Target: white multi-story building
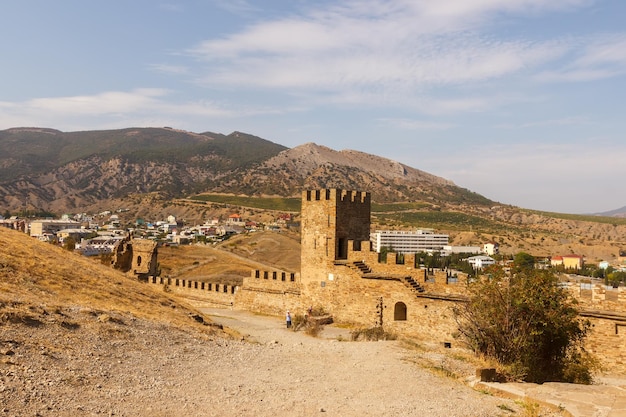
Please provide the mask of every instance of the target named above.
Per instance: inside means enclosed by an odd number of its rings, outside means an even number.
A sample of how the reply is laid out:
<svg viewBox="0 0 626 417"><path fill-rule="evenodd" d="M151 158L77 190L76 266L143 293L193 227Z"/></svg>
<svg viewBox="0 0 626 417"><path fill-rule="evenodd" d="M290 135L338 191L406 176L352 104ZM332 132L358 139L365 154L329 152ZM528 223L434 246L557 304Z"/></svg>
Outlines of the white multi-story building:
<svg viewBox="0 0 626 417"><path fill-rule="evenodd" d="M480 255L478 256L474 256L466 259L468 263L474 267L474 269L481 269L487 266L495 264L495 260L488 256Z"/></svg>
<svg viewBox="0 0 626 417"><path fill-rule="evenodd" d="M372 242L374 250L379 253L383 247L388 247L399 253L411 253L437 251L441 251L446 245L448 247L449 235L443 234L435 234L432 229L420 229L412 231L404 231L378 230L370 234L370 241Z"/></svg>

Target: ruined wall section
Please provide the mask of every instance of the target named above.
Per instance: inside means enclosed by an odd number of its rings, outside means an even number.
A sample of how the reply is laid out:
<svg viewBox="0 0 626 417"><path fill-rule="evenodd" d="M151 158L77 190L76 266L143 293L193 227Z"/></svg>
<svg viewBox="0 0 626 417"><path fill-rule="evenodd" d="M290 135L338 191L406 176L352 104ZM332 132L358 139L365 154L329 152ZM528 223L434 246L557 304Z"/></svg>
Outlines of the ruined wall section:
<svg viewBox="0 0 626 417"><path fill-rule="evenodd" d="M142 280L158 275L158 257L157 244L155 241L144 239L134 239L130 235L116 244L112 255L111 264L114 268L126 273L130 273Z"/></svg>
<svg viewBox="0 0 626 417"><path fill-rule="evenodd" d="M441 341L450 341L456 329L451 308L455 303L447 300L435 299L420 296L409 288L396 276L379 276L375 278L367 278L346 264L336 265L324 280L304 283L301 298L304 308L309 305L329 311L337 322L352 323L358 327L369 328L381 325L387 330L401 334ZM405 316L396 317L396 307L399 303L404 306Z"/></svg>
<svg viewBox="0 0 626 417"><path fill-rule="evenodd" d="M348 264L361 262L371 269L371 273L383 277L399 276L400 277L409 276L422 286L427 293L432 292L440 294L457 295L462 295L466 293L467 274L436 269L429 272L425 269L418 266L415 259L415 254L405 254L402 263L396 253L388 253L385 262L379 261L379 254L371 249L367 242L363 242L359 245L353 245L351 241L348 247L360 247L360 250L352 249L348 251Z"/></svg>
<svg viewBox="0 0 626 417"><path fill-rule="evenodd" d="M583 314L584 318L589 319L593 327L591 332L585 343L585 347L590 353L594 354L602 361L602 365L607 369L617 372L621 371L626 373L626 318L601 317L601 315L595 315Z"/></svg>
<svg viewBox="0 0 626 417"><path fill-rule="evenodd" d="M626 287L614 288L599 284L569 283L565 287L571 296L577 300L581 309L594 310L609 311L626 314Z"/></svg>
<svg viewBox="0 0 626 417"><path fill-rule="evenodd" d="M142 280L146 280L150 277L155 277L158 273L158 255L157 244L155 241L144 239L133 239L129 242L132 248L132 254L131 269L133 274Z"/></svg>

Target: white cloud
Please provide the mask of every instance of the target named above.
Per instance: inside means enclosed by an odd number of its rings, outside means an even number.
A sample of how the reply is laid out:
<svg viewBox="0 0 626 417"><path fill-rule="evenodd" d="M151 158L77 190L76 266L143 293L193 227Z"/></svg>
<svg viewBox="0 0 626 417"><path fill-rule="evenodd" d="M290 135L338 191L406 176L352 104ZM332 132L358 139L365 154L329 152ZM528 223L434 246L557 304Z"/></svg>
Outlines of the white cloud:
<svg viewBox="0 0 626 417"><path fill-rule="evenodd" d="M381 124L395 128L406 130L446 130L455 127L453 124L447 123L443 123L421 120L412 119L396 118L381 118L377 119Z"/></svg>
<svg viewBox="0 0 626 417"><path fill-rule="evenodd" d="M37 98L21 102L0 102L0 129L22 126L52 127L64 130L83 130L121 128L131 126L180 126L195 125L200 130L208 128L212 122L220 122L231 119L239 119L250 116L265 116L286 113L284 109L265 105L241 104L234 105L208 99L178 102L172 100L172 91L155 88L144 88L127 91L111 91L90 95ZM288 112L300 112L302 108L292 107Z"/></svg>
<svg viewBox="0 0 626 417"><path fill-rule="evenodd" d="M308 10L304 14L255 24L242 31L216 39L207 40L186 52L207 64L205 76L196 81L212 88L234 87L239 89L280 91L293 96L301 94L311 101L317 96L334 102L364 105L385 102L385 97L394 97L394 102L404 102L418 96L423 100L433 88L457 88L470 84L483 83L526 72L537 72L547 65L567 55L573 47L568 40L561 39L541 41L502 38L498 40L489 34L490 20L503 14L537 14L579 8L591 2L584 0L565 0L548 2L537 0L460 0L415 2L407 0L385 1L348 1L323 10ZM494 99L483 99L484 104ZM467 99L457 99L460 104ZM454 98L447 104L454 105Z"/></svg>
<svg viewBox="0 0 626 417"><path fill-rule="evenodd" d="M609 78L626 74L626 34L614 34L601 36L587 40L581 40L578 42L578 48L572 48L570 54L576 56L572 60L556 70L545 71L537 75L538 80L546 82L583 82Z"/></svg>
<svg viewBox="0 0 626 417"><path fill-rule="evenodd" d="M153 64L148 66L155 71L160 72L165 74L180 75L189 74L189 68L184 66L177 65L159 64Z"/></svg>
<svg viewBox="0 0 626 417"><path fill-rule="evenodd" d="M38 98L22 102L0 102L0 118L3 128L28 125L69 129L83 128L87 129L124 127L146 125L162 125L157 121L188 117L215 118L228 118L240 114L211 101L201 101L178 103L168 101L169 90L162 89L150 89L146 88L129 91L112 91L91 95ZM249 113L262 111L250 108Z"/></svg>

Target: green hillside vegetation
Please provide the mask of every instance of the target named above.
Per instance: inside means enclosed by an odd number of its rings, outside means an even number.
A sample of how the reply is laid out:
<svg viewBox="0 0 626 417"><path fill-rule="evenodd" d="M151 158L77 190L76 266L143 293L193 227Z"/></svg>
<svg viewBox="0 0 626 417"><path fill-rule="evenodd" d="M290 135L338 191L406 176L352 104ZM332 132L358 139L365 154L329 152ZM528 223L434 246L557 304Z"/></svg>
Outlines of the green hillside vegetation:
<svg viewBox="0 0 626 417"><path fill-rule="evenodd" d="M487 233L499 233L506 232L521 233L525 231L523 227L485 217L453 211L444 211L437 208L433 209L431 203L421 202L380 203L372 202L372 218L373 222L381 225L411 227L418 227L462 231L472 230ZM301 208L301 199L297 198L265 197L254 197L212 194L201 194L188 198L193 201L228 205L235 207L245 207L263 210L272 210L299 213ZM527 213L539 214L548 217L560 219L619 225L626 225L626 219L609 217L542 212L527 210L521 210Z"/></svg>
<svg viewBox="0 0 626 417"><path fill-rule="evenodd" d="M418 210L427 208L431 207L431 204L420 202L410 202L388 203L378 203L372 202L371 209L373 213L395 212L406 211Z"/></svg>
<svg viewBox="0 0 626 417"><path fill-rule="evenodd" d="M254 208L265 210L270 210L290 212L300 212L301 206L301 198L261 197L253 197L226 195L214 194L202 194L190 197L190 200L208 202L236 206Z"/></svg>
<svg viewBox="0 0 626 417"><path fill-rule="evenodd" d="M0 153L10 158L13 163L0 168L0 181L8 181L16 179L23 175L36 175L64 165L70 162L91 157L99 157L106 160L111 158L118 157L130 162L155 162L184 163L193 166L213 166L215 170L232 169L249 166L262 161L288 148L257 137L238 132L229 135L213 134L194 134L162 128L129 128L117 130L77 132L62 132L49 129L12 129L0 131ZM210 162L203 158L209 156Z"/></svg>
<svg viewBox="0 0 626 417"><path fill-rule="evenodd" d="M548 217L556 218L566 220L582 221L615 225L626 225L626 218L601 216L582 214L575 214L559 213L522 209L520 210L527 213L532 213L542 215Z"/></svg>
<svg viewBox="0 0 626 417"><path fill-rule="evenodd" d="M492 220L459 212L429 211L401 211L397 212L374 213L372 214L380 225L400 225L410 227L415 227L436 228L450 230L473 230L491 233L512 229L511 225L505 224Z"/></svg>

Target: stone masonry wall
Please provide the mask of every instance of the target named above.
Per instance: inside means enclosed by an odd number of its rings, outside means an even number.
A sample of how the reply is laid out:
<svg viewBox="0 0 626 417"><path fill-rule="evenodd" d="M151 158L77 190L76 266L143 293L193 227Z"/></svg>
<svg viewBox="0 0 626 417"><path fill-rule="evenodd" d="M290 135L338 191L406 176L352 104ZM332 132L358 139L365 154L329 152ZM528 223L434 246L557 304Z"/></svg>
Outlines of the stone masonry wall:
<svg viewBox="0 0 626 417"><path fill-rule="evenodd" d="M194 302L195 305L200 305L206 307L233 307L235 303L235 297L240 287L230 285L218 284L191 280L157 277L149 277L147 281L149 284L162 286L165 290L182 296Z"/></svg>
<svg viewBox="0 0 626 417"><path fill-rule="evenodd" d="M300 274L276 270L253 270L250 277L245 278L240 289L236 294L235 304L237 308L269 314L282 315L288 310L295 314L296 310L301 309L301 285Z"/></svg>

